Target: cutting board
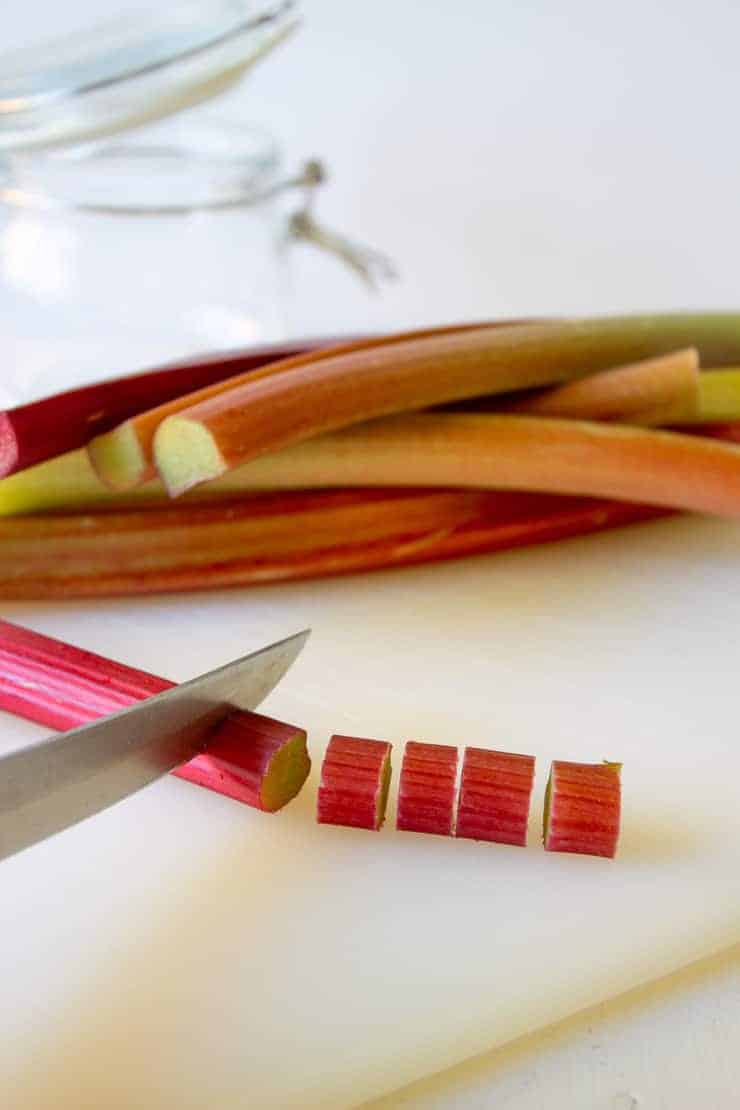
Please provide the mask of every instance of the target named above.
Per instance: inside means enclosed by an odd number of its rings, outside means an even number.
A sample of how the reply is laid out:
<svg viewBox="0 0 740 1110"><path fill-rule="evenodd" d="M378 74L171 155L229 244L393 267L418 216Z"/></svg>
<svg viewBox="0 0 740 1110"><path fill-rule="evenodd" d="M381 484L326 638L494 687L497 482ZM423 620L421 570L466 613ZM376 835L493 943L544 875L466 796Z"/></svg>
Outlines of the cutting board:
<svg viewBox="0 0 740 1110"><path fill-rule="evenodd" d="M310 624L314 636L299 662L265 705L267 712L308 727L315 771L299 799L278 816L262 815L170 777L86 823L0 865L1 1068L4 1110L82 1109L346 1108L647 980L740 938L740 678L740 526L700 519L675 519L566 543L439 566L235 592L61 605L9 604L3 615L179 680ZM392 739L397 771L405 738L536 753L539 770L529 847L525 850L396 832L391 818L380 834L317 826L314 815L317 774L326 740L332 731ZM536 829L550 759L624 760L624 833L616 862L543 853ZM3 717L1 736L6 749L41 735L37 727Z"/></svg>

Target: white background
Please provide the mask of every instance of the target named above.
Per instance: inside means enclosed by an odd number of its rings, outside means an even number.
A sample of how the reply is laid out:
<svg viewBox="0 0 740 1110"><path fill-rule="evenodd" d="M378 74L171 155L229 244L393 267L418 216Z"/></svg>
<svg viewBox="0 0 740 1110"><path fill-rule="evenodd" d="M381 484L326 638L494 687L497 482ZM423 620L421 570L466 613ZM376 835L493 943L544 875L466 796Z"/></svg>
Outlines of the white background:
<svg viewBox="0 0 740 1110"><path fill-rule="evenodd" d="M463 318L736 305L738 297L740 146L737 140L739 10L734 3L505 3L495 0L457 4L377 2L362 4L306 0L306 28L251 77L227 107L231 114L270 126L279 137L289 163L314 154L326 159L333 173L319 209L326 222L388 251L398 264L402 281L372 300L334 265L308 249L294 256L289 328L296 333L402 326ZM631 1110L632 1106L686 1110L705 1105L724 1110L737 1105L740 992L739 952L721 961L588 1017L384 1103L417 1107L515 1106L524 1110ZM101 14L99 5L19 4L3 17L7 45L28 40L42 24L49 34Z"/></svg>

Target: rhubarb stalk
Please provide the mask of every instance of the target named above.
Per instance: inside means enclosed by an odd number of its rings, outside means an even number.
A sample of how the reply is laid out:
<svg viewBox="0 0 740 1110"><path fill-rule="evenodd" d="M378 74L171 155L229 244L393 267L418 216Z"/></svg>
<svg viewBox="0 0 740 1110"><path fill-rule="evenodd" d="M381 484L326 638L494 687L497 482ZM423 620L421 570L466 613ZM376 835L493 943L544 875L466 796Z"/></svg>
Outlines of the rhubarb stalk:
<svg viewBox="0 0 740 1110"><path fill-rule="evenodd" d="M413 485L421 487L461 487L532 491L634 501L679 510L711 513L729 517L740 516L740 449L735 445L707 437L630 426L513 415L428 413L379 420L302 443L256 460L243 468L240 480L258 489L274 489L366 485Z"/></svg>
<svg viewBox="0 0 740 1110"><path fill-rule="evenodd" d="M345 340L341 345L333 341L329 347L315 349L318 345L296 345L296 353L256 368L248 367L247 372L237 373L228 380L217 379L195 392L182 392L161 405L153 401L146 411L141 412L107 432L92 439L87 446L91 461L102 482L111 489L119 491L132 489L154 477L153 440L157 428L163 420L190 406L218 396L226 390L263 377L295 371L306 364L321 360L327 353L342 354L362 349L372 349L395 343L399 337L391 335L370 338ZM457 325L408 333L409 336L420 337L464 332L475 329L478 325ZM500 323L488 327L502 327Z"/></svg>
<svg viewBox="0 0 740 1110"><path fill-rule="evenodd" d="M535 759L531 756L466 747L464 755L456 827L457 837L522 846L526 846L531 794L534 785Z"/></svg>
<svg viewBox="0 0 740 1110"><path fill-rule="evenodd" d="M392 341L380 346L309 356L283 374L276 363L266 372L166 418L156 430L154 449L157 468L173 496L266 452L376 417L480 396L540 386L580 377L618 364L670 352L682 346L695 345L704 361L721 365L740 356L740 317L732 315L699 317L667 316L534 324L500 328L484 327L461 332Z"/></svg>
<svg viewBox="0 0 740 1110"><path fill-rule="evenodd" d="M657 357L606 370L499 406L501 411L525 413L532 415L630 423L662 423L673 412L698 415L700 402L699 367L698 353L695 348L688 348Z"/></svg>
<svg viewBox="0 0 740 1110"><path fill-rule="evenodd" d="M696 350L687 350L607 371L506 404L498 403L502 411L518 411L536 414L599 420L605 419L647 423L657 411L679 413L688 420L690 415L700 419L699 377ZM98 476L85 450L75 450L28 468L0 483L0 515L74 508L140 506L167 502L168 498L163 486L156 478L125 492L112 491ZM217 499L250 489L250 469L249 465L227 472L223 477L194 488L189 494L189 499ZM719 394L713 380L726 376L723 371L702 374L702 386L710 382L709 392L713 398ZM722 393L725 404L721 411L725 419L729 410L730 390ZM707 409L718 419L717 406Z"/></svg>
<svg viewBox="0 0 740 1110"><path fill-rule="evenodd" d="M255 368L333 342L329 339L276 344L224 355L191 360L157 369L80 387L0 412L0 477L85 445L92 438L112 428L133 415L237 375L244 375Z"/></svg>
<svg viewBox="0 0 740 1110"><path fill-rule="evenodd" d="M448 836L452 836L456 794L456 782L458 750L451 746L410 741L406 744L400 774L396 824L399 830L429 833Z"/></svg>
<svg viewBox="0 0 740 1110"><path fill-rule="evenodd" d="M385 741L334 735L329 742L322 765L317 807L317 819L319 823L356 827L378 831L384 822L391 774L391 744Z"/></svg>
<svg viewBox="0 0 740 1110"><path fill-rule="evenodd" d="M681 410L680 423L705 423L738 421L740 417L740 369L728 368L721 370L706 370L699 375L699 389L698 412L693 411L690 405Z"/></svg>
<svg viewBox="0 0 740 1110"><path fill-rule="evenodd" d="M18 626L0 620L0 709L58 730L74 728L120 710L174 686L172 682ZM299 792L310 770L305 731L258 714L239 711L229 716L211 735L207 749L172 774L261 810L272 812L281 808Z"/></svg>
<svg viewBox="0 0 740 1110"><path fill-rule="evenodd" d="M588 764L563 761L553 761L546 791L543 825L544 850L586 854L613 858L616 853L620 829L621 807L621 763Z"/></svg>
<svg viewBox="0 0 740 1110"><path fill-rule="evenodd" d="M665 516L665 511L637 504L532 495L450 491L353 490L261 496L232 505L145 512L22 517L0 522L0 597L21 599L90 597L202 589L293 580L403 566L544 543Z"/></svg>

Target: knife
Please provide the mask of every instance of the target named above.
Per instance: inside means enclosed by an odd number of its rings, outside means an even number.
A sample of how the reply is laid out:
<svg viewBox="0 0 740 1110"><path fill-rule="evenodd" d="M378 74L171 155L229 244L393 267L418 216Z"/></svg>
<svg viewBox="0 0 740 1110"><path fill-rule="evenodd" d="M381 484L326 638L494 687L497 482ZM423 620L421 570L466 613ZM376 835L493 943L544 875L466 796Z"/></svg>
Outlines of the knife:
<svg viewBox="0 0 740 1110"><path fill-rule="evenodd" d="M0 860L7 857L112 805L194 757L206 747L210 731L235 709L254 710L285 674L302 649L311 631L303 631L90 724L67 731L0 757Z"/></svg>

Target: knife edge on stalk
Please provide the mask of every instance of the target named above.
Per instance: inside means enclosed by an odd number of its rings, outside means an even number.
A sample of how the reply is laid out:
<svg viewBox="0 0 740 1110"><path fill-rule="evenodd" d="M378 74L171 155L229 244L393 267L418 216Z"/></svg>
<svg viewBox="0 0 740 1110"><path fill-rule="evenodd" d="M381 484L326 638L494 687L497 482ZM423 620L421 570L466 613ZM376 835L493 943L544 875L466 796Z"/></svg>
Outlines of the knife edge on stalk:
<svg viewBox="0 0 740 1110"><path fill-rule="evenodd" d="M235 710L254 710L285 674L305 644L310 630L305 630L95 722L7 754L0 759L0 859L5 858L116 803L202 752L213 729Z"/></svg>

